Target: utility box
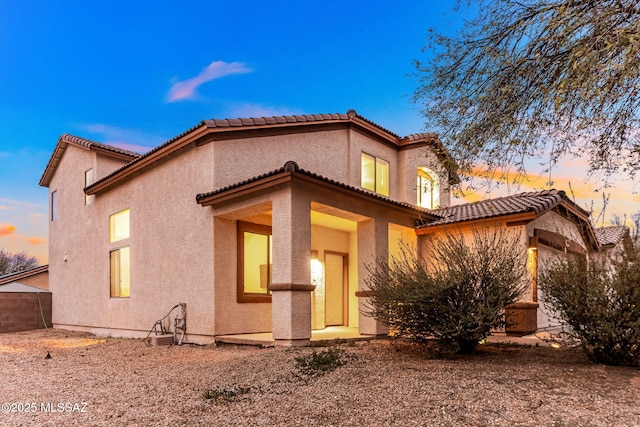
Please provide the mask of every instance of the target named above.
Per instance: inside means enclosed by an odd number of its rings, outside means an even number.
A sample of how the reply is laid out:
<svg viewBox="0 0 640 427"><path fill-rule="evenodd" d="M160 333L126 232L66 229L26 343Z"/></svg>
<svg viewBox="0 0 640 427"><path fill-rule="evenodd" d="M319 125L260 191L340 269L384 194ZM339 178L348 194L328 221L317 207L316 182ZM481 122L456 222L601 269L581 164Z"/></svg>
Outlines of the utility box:
<svg viewBox="0 0 640 427"><path fill-rule="evenodd" d="M173 335L171 334L165 334L163 335L152 335L151 338L151 344L154 346L169 346L173 344Z"/></svg>

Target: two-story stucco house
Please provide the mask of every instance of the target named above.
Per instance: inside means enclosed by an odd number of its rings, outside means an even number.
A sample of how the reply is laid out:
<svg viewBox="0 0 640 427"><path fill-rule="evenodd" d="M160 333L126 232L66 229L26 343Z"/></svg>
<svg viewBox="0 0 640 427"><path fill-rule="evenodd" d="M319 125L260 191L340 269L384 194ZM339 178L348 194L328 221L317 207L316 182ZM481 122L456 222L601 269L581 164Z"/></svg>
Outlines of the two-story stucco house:
<svg viewBox="0 0 640 427"><path fill-rule="evenodd" d="M61 135L39 184L50 189L49 290L53 293L53 326L114 336L144 337L154 323L179 302L187 303L187 340L206 344L228 335L270 333L277 344L288 345L308 343L313 331L330 326L347 326L366 336L387 332L373 319L360 314L367 301L366 270L377 258L397 254L403 241L426 254L430 239L447 230L468 231L481 226L504 227L520 239L530 258L531 286L519 306L525 314L523 334L550 325L548 314L539 304L535 278L540 265L557 255L597 253L602 247L597 234L585 212L558 190L529 193L450 207L450 185L459 182L454 163L436 135L428 133L400 137L350 110L347 114L291 116L228 120L207 120L143 155L69 135Z"/></svg>
<svg viewBox="0 0 640 427"><path fill-rule="evenodd" d="M143 155L69 135L61 136L39 183L50 189L50 222L49 275L54 308L54 326L116 336L140 337L177 302L187 303L189 342L211 342L220 335L271 332L277 343L291 344L308 342L312 330L336 324L357 328L364 335L384 332L374 320L360 315L367 263L397 250L399 240L416 243L415 223L436 218L428 210L450 204L449 186L458 180L447 152L434 134L419 134L401 137L350 111L346 114L293 116L230 120L207 120Z"/></svg>

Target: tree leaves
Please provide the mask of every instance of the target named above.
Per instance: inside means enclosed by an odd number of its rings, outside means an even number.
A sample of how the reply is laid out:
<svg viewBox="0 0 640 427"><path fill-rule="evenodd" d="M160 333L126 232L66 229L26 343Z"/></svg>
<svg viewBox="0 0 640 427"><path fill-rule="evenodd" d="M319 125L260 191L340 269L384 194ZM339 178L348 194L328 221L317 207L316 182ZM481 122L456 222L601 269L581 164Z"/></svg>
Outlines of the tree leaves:
<svg viewBox="0 0 640 427"><path fill-rule="evenodd" d="M640 168L640 146L638 109L640 102L640 6L636 1L572 0L557 1L543 0L514 1L512 0L480 1L478 16L453 37L431 31L429 36L434 56L424 63L416 62L420 84L413 100L424 105L427 126L439 132L442 139L465 173L478 163L485 164L491 171L514 168L523 173L525 159L546 155L552 167L564 154L587 154L591 170L607 173L623 172L631 176Z"/></svg>

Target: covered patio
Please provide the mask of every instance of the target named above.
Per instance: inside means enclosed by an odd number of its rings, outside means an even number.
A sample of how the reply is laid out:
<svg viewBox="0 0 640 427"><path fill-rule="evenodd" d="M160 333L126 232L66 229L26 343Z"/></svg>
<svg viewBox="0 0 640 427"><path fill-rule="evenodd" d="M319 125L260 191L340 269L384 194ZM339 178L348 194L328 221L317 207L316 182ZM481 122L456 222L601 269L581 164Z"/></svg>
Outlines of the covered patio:
<svg viewBox="0 0 640 427"><path fill-rule="evenodd" d="M368 266L398 250L400 241L416 245L415 225L417 220L431 216L427 211L367 191L330 180L301 169L293 162L287 162L283 168L230 187L199 195L197 202L212 209L215 241L225 243L214 248L216 328L216 341L253 341L283 345L304 345L314 340L345 338L360 338L386 334L386 329L373 319L362 314L366 299ZM257 285L247 285L248 270L244 264L252 264L257 257L248 258L243 251L248 253L247 238L264 240L265 253L255 265ZM335 274L344 284L331 296L328 270L330 262L343 262ZM317 260L326 271L318 276L312 267Z"/></svg>

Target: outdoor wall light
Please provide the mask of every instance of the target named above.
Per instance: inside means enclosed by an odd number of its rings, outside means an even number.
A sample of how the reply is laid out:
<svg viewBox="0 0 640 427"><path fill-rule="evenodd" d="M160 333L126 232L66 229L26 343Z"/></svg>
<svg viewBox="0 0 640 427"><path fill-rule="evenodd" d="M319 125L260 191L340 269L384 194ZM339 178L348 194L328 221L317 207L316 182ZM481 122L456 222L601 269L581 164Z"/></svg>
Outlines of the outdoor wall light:
<svg viewBox="0 0 640 427"><path fill-rule="evenodd" d="M322 264L319 258L319 252L316 250L311 250L311 259L310 263L311 273L311 280L312 284L316 285L317 288L322 287L324 280L324 269Z"/></svg>

